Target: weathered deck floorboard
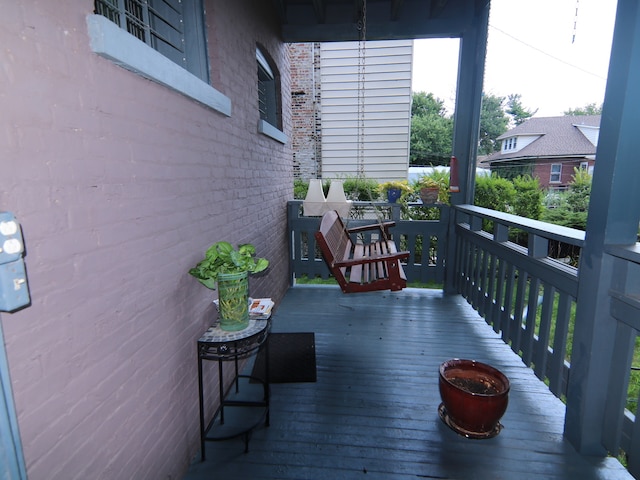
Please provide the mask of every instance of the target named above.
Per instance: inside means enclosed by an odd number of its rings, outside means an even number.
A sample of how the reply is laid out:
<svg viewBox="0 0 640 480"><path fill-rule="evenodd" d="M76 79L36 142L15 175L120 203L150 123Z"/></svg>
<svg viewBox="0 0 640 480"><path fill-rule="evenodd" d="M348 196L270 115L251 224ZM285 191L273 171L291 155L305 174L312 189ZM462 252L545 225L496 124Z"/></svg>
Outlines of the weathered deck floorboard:
<svg viewBox="0 0 640 480"><path fill-rule="evenodd" d="M207 444L207 462L194 463L186 479L397 479L610 479L631 478L615 459L592 459L579 456L562 436L564 416L564 407L460 296L445 296L438 290L407 289L397 293L379 292L345 295L336 287L297 286L289 291L273 318L273 332L316 332L317 383L272 384L271 427L257 429L252 436L249 453L245 454L242 439ZM502 422L504 429L496 438L482 440L470 440L458 435L443 424L439 418L438 366L444 361L455 357L476 359L495 366L509 377L511 384L510 403Z"/></svg>

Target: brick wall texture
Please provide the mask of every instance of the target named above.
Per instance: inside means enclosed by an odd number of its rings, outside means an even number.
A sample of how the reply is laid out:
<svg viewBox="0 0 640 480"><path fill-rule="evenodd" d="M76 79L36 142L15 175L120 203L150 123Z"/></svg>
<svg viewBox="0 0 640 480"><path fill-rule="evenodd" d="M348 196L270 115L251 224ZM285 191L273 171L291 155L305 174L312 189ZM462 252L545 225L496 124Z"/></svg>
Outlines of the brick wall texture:
<svg viewBox="0 0 640 480"><path fill-rule="evenodd" d="M307 180L321 177L321 120L319 104L321 100L320 77L320 45L316 43L296 43L288 45L288 50L291 68L291 103L293 128L292 141L294 168L294 176Z"/></svg>
<svg viewBox="0 0 640 480"><path fill-rule="evenodd" d="M214 241L251 242L272 264L266 274L250 278L251 295L281 298L287 287L286 201L292 198L292 147L257 133L258 115L255 47L259 42L279 66L282 81L283 131L291 135L289 71L286 46L280 42L271 4L260 0L205 0L211 84L232 100L232 114L229 118L90 52L85 16L93 11L93 1L73 0L62 2L8 2L0 18L0 159L2 183L0 209L14 212L23 227L32 306L12 314L0 314L24 453L29 479L180 479L199 450L196 341L216 316L211 302L215 295L186 273ZM215 383L217 372L211 367L207 380ZM216 403L215 390L208 400L210 412Z"/></svg>

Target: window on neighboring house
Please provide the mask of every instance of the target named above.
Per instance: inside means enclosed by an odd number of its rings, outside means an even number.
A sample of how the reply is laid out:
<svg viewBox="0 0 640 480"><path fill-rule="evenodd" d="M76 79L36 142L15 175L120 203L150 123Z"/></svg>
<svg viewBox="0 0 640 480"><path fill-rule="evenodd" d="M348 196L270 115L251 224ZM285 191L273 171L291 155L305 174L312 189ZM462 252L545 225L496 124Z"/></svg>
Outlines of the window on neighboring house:
<svg viewBox="0 0 640 480"><path fill-rule="evenodd" d="M209 78L204 25L204 12L201 0L95 0L95 13L104 16L126 31L207 83Z"/></svg>
<svg viewBox="0 0 640 480"><path fill-rule="evenodd" d="M286 143L286 138L282 132L282 121L280 95L280 78L277 69L272 61L270 61L263 51L258 46L256 49L257 69L258 83L258 105L260 118L259 127L259 131L274 138L282 143Z"/></svg>
<svg viewBox="0 0 640 480"><path fill-rule="evenodd" d="M579 168L580 170L584 170L588 171L589 167L589 163L587 162L581 162Z"/></svg>
<svg viewBox="0 0 640 480"><path fill-rule="evenodd" d="M517 145L517 137L514 137L513 140L512 148L515 149Z"/></svg>
<svg viewBox="0 0 640 480"><path fill-rule="evenodd" d="M552 164L551 167L550 179L550 183L558 183L561 181L562 165L563 164Z"/></svg>

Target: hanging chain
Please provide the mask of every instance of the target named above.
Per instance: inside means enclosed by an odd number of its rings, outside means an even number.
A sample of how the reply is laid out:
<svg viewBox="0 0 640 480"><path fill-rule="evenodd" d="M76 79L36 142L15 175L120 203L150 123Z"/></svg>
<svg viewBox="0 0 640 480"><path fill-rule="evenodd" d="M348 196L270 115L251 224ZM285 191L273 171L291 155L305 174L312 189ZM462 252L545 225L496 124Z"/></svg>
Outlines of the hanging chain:
<svg viewBox="0 0 640 480"><path fill-rule="evenodd" d="M362 0L362 8L360 21L358 23L359 36L358 53L358 104L357 108L358 112L358 132L357 139L358 143L357 164L357 175L360 179L365 177L364 159L365 141L365 73L366 62L365 58L366 52L366 27L367 23L366 0Z"/></svg>
<svg viewBox="0 0 640 480"><path fill-rule="evenodd" d="M572 45L575 41L577 30L578 12L579 4L579 0L576 0L576 4L573 29L572 42L571 41Z"/></svg>

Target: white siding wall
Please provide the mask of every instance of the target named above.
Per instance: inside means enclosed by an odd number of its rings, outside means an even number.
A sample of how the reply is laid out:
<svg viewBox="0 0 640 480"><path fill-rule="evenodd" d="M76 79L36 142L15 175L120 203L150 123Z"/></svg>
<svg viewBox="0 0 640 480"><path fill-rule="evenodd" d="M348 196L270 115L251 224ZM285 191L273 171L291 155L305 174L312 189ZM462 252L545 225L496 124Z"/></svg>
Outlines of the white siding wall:
<svg viewBox="0 0 640 480"><path fill-rule="evenodd" d="M521 150L532 143L540 138L540 135L517 135L517 141L516 148L512 151L516 152ZM503 146L505 141L503 139ZM503 147L503 152L505 151Z"/></svg>
<svg viewBox="0 0 640 480"><path fill-rule="evenodd" d="M388 41L366 42L365 54L364 161L364 175L382 181L392 179L406 179L409 159L409 147L412 61L413 41ZM358 70L359 42L323 43L321 49L322 161L322 177L326 179L358 175Z"/></svg>
<svg viewBox="0 0 640 480"><path fill-rule="evenodd" d="M575 125L581 132L594 146L598 146L599 134L599 127L590 126L582 125Z"/></svg>

